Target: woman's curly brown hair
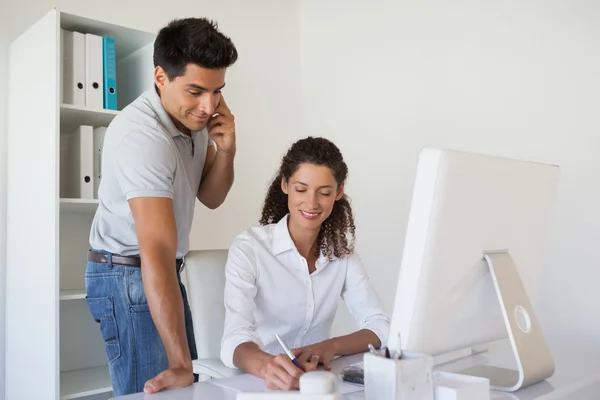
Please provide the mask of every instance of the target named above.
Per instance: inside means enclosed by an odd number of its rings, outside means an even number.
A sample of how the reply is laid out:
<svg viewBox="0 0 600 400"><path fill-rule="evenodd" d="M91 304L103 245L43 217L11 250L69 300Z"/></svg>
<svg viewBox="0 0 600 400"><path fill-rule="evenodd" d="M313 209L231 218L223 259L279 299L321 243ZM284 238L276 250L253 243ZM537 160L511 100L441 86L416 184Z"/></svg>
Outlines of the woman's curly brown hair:
<svg viewBox="0 0 600 400"><path fill-rule="evenodd" d="M279 171L270 186L264 203L260 224L265 225L279 222L289 212L288 205L288 196L282 191L281 186L282 179L288 181L301 165L305 163L330 168L339 186L346 181L348 170L340 151L330 140L320 138L309 137L298 141L292 145L282 160ZM342 198L336 201L330 215L323 223L317 239L317 244L315 253L317 257L322 254L329 258L335 257L339 258L354 253L355 227L350 203L348 197L344 194Z"/></svg>

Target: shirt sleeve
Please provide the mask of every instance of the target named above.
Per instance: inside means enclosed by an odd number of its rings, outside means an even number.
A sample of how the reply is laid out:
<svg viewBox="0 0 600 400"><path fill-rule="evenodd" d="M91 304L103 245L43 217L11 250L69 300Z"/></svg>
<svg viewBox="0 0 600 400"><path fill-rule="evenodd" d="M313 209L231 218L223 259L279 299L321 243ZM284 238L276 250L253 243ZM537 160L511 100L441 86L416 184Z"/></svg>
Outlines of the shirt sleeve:
<svg viewBox="0 0 600 400"><path fill-rule="evenodd" d="M226 280L224 292L225 316L224 331L221 344L221 360L228 367L235 368L233 361L234 350L241 344L248 342L256 343L263 350L264 345L256 332L256 322L254 314L256 308L255 299L257 292L256 280L258 275L254 247L254 240L247 231L238 236L229 249L227 262L225 268Z"/></svg>
<svg viewBox="0 0 600 400"><path fill-rule="evenodd" d="M116 176L122 191L127 200L138 197L160 197L173 198L174 191L173 184L177 162L175 150L168 138L160 132L146 131L134 131L127 134L117 146L114 159Z"/></svg>
<svg viewBox="0 0 600 400"><path fill-rule="evenodd" d="M384 311L382 302L370 283L368 276L362 265L361 261L357 254L349 256L344 286L342 292L342 297L355 321L359 329L368 329L375 333L381 341L381 347L386 346L388 338L390 326L390 316Z"/></svg>

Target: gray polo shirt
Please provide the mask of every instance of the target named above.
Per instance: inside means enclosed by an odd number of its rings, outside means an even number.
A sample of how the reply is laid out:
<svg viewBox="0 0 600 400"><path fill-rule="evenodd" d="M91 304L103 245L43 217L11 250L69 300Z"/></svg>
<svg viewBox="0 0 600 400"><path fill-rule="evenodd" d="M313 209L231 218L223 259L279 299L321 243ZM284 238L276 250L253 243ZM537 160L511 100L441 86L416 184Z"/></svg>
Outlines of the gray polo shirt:
<svg viewBox="0 0 600 400"><path fill-rule="evenodd" d="M132 214L127 200L138 197L164 197L173 199L174 211L178 235L177 258L183 257L189 251L189 239L196 198L200 183L208 146L213 144L206 130L192 133L191 138L178 130L162 106L161 100L154 88L142 94L116 116L107 129L102 150L102 162L101 179L98 193L99 205L91 226L90 244L93 249L103 250L122 255L140 255Z"/></svg>

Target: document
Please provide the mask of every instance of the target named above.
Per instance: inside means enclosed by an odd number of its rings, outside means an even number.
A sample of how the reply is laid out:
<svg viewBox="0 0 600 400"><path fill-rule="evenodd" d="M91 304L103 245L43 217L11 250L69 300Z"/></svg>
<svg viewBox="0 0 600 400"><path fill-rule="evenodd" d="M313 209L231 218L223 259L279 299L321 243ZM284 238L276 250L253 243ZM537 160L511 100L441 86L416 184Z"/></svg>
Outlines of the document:
<svg viewBox="0 0 600 400"><path fill-rule="evenodd" d="M230 377L211 380L209 382L215 385L233 390L237 392L267 392L272 390L267 388L265 381L262 379L249 374L243 374ZM364 386L341 381L341 378L338 382L338 387L337 391L342 395L362 391L364 390Z"/></svg>

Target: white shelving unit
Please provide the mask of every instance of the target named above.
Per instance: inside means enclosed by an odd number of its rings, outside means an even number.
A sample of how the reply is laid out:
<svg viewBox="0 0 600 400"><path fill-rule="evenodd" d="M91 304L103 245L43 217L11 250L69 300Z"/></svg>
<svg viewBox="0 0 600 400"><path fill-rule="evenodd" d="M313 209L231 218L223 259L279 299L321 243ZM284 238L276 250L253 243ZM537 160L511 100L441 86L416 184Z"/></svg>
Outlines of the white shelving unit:
<svg viewBox="0 0 600 400"><path fill-rule="evenodd" d="M61 384L60 393L60 397L65 400L78 398L91 395L110 392L112 389L110 382L110 376L106 367L97 367L95 368L89 368L66 372L61 372L60 377Z"/></svg>
<svg viewBox="0 0 600 400"><path fill-rule="evenodd" d="M72 132L80 125L86 124L96 126L107 126L118 113L118 111L101 109L88 109L84 107L66 104L60 104L60 126L61 132Z"/></svg>
<svg viewBox="0 0 600 400"><path fill-rule="evenodd" d="M84 288L80 289L78 289L60 290L60 300L70 300L85 299L86 297L86 292Z"/></svg>
<svg viewBox="0 0 600 400"><path fill-rule="evenodd" d="M98 199L82 199L64 198L60 198L60 206L61 212L82 213L93 213L96 211L98 204Z"/></svg>
<svg viewBox="0 0 600 400"><path fill-rule="evenodd" d="M96 367L66 372L62 372L60 377L61 383L61 399L67 400L104 393L111 392L112 389L107 367Z"/></svg>
<svg viewBox="0 0 600 400"><path fill-rule="evenodd" d="M89 312L86 301L85 276L90 227L98 205L98 199L66 198L69 138L79 125L107 126L120 112L61 103L61 29L112 37L116 43L118 110L122 109L145 90L152 87L152 46L156 34L141 31L51 9L52 10L11 43L9 71L9 165L7 270L6 397L12 399L75 399L93 396L94 400L110 398L112 390L101 331ZM31 112L32 93L35 93L35 113ZM31 118L35 118L35 128L27 127ZM31 369L32 361L35 365L34 376Z"/></svg>

